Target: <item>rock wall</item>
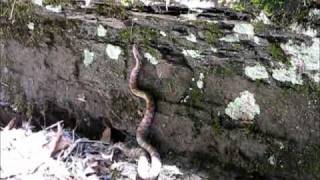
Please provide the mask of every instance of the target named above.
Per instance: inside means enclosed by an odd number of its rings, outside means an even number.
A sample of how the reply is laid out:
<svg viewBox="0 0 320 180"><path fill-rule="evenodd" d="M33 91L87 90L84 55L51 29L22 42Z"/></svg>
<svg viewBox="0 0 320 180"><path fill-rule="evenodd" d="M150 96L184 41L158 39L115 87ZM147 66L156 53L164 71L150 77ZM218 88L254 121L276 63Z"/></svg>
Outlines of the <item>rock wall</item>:
<svg viewBox="0 0 320 180"><path fill-rule="evenodd" d="M75 128L80 132L92 138L99 138L105 126L110 126L116 131L129 139L134 136L136 127L143 115L144 102L131 94L128 88L128 77L132 63L131 43L138 43L143 57L143 67L139 77L139 87L152 93L157 101L157 110L151 138L161 152L164 159L202 170L210 174L210 178L224 179L250 178L271 179L315 179L320 177L320 87L319 22L320 16L318 4L310 1L307 7L308 13L302 16L306 23L302 24L294 23L284 26L271 20L272 15L259 11L246 11L241 4L233 4L232 8L224 7L221 1L173 1L147 4L146 0L136 4L124 3L126 7L110 1L94 1L89 4L77 4L71 1L60 4L48 1L19 2L15 6L12 20L2 18L0 32L0 102L10 102L12 109L25 115L37 126L47 125L59 120L64 120L67 127ZM0 12L8 16L12 6L9 2L0 1L3 8Z"/></svg>

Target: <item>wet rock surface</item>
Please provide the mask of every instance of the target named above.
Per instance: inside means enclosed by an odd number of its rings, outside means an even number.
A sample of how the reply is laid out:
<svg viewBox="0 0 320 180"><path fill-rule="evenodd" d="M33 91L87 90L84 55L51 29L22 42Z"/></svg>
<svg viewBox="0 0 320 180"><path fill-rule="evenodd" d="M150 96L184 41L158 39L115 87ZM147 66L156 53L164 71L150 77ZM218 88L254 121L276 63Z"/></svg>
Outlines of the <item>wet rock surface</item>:
<svg viewBox="0 0 320 180"><path fill-rule="evenodd" d="M137 125L143 116L144 102L131 94L128 87L128 78L132 63L131 42L138 43L142 54L149 53L143 60L143 66L139 76L139 86L153 94L157 102L157 111L150 138L160 151L164 161L169 161L185 167L196 168L208 174L210 179L317 179L320 175L319 162L320 114L319 57L319 27L316 20L319 16L314 9L318 10L317 4L309 6L312 16L305 17L313 33L254 21L259 14L237 11L224 7L211 7L200 12L190 10L186 6L172 4L166 14L164 4L151 6L139 5L133 7L121 8L95 0L90 8L82 9L76 3L63 6L61 13L55 13L38 6L30 4L23 6L18 4L14 22L0 27L0 100L10 104L10 108L26 116L38 127L64 120L66 126L73 128L93 139L99 139L105 126L113 127L113 138L123 141L133 139ZM231 119L225 109L245 91L251 93L260 111L254 115L254 120L250 115L251 124L242 124L247 118ZM263 66L263 79L258 79L262 74L246 74L246 67ZM1 124L6 124L10 115L8 111L0 110ZM307 54L293 51L296 46L310 48ZM240 108L238 114L247 114L246 108ZM6 3L0 1L4 8ZM30 22L35 23L31 29Z"/></svg>

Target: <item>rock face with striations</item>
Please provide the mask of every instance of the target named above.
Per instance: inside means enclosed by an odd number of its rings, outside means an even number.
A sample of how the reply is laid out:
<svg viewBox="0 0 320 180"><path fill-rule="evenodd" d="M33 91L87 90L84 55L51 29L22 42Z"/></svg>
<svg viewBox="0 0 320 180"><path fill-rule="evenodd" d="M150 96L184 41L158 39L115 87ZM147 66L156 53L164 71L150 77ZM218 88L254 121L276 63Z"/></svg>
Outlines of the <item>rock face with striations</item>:
<svg viewBox="0 0 320 180"><path fill-rule="evenodd" d="M320 177L320 84L320 44L319 23L320 15L319 4L313 1L307 1L303 18L304 24L293 22L284 27L270 20L271 14L243 9L239 1L224 1L230 7L224 7L221 1L170 1L167 12L165 2L150 3L143 1L136 4L124 3L107 3L110 1L94 1L89 4L64 3L59 5L41 1L31 1L34 3L18 2L15 7L12 20L0 19L0 102L9 102L14 109L32 119L38 126L64 119L67 127L74 128L92 138L99 138L105 126L111 126L113 130L130 139L134 136L136 128L142 117L145 103L132 95L128 87L128 77L132 63L131 46L133 42L138 43L143 57L143 66L139 76L139 86L153 94L157 102L157 111L151 135L151 139L159 149L164 159L179 162L185 166L200 169L208 174L210 178L225 179L253 178L266 179L316 179ZM0 1L4 14L11 11L11 6L6 2Z"/></svg>

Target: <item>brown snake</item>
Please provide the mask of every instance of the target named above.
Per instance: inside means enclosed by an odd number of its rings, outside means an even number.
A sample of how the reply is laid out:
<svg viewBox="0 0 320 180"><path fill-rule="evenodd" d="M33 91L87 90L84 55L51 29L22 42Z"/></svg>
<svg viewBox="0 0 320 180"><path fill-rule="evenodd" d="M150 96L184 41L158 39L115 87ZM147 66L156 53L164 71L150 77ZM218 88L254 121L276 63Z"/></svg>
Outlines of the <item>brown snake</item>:
<svg viewBox="0 0 320 180"><path fill-rule="evenodd" d="M153 97L148 93L139 89L137 84L138 76L141 66L140 56L138 50L134 44L132 48L134 58L135 60L135 64L131 71L129 82L129 86L132 93L136 96L144 99L146 103L146 110L144 116L139 125L136 132L136 138L139 145L141 147L148 153L151 159L151 166L150 166L146 152L141 154L138 163L138 174L139 178L146 180L157 179L160 172L162 166L160 156L156 149L150 144L146 140L147 133L151 125L152 125L155 113L155 103Z"/></svg>

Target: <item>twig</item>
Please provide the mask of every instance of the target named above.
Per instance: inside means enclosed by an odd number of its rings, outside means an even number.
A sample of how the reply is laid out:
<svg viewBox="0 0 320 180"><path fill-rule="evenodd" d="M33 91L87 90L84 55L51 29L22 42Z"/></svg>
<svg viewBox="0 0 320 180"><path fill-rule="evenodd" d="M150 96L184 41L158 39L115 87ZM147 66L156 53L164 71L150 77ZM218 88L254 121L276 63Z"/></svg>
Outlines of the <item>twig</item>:
<svg viewBox="0 0 320 180"><path fill-rule="evenodd" d="M83 143L97 143L105 145L110 145L110 144L105 142L93 140L83 139L79 139L75 141L72 146L69 147L68 150L67 154L63 155L65 156L61 158L64 159L66 159L74 150L77 146L78 144Z"/></svg>
<svg viewBox="0 0 320 180"><path fill-rule="evenodd" d="M59 125L64 121L62 120L57 122L56 123L49 126L42 130L48 130L54 128Z"/></svg>
<svg viewBox="0 0 320 180"><path fill-rule="evenodd" d="M9 20L12 20L14 8L15 8L16 0L14 0L11 10L9 18Z"/></svg>
<svg viewBox="0 0 320 180"><path fill-rule="evenodd" d="M6 87L9 87L9 85L0 81L0 84Z"/></svg>

